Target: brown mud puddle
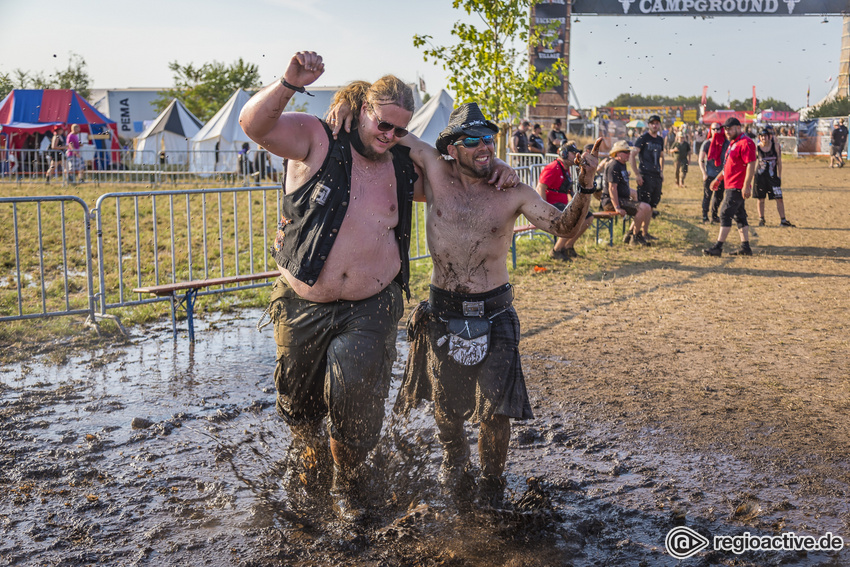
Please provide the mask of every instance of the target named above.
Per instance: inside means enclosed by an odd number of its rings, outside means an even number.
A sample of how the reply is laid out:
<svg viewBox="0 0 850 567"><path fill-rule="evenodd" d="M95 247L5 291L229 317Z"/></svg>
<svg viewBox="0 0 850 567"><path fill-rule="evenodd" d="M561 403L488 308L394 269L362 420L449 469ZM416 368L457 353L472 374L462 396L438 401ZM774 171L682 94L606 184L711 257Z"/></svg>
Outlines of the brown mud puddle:
<svg viewBox="0 0 850 567"><path fill-rule="evenodd" d="M173 343L168 325L137 331L130 344L70 358L60 367L34 361L0 368L0 565L223 565L364 566L819 565L843 565L850 562L849 552L809 553L786 551L735 553L707 550L681 563L665 552L664 537L675 526L687 525L705 536L780 533L847 535L848 501L809 493L791 478L723 453L699 453L680 446L666 429L631 428L609 417L559 395L556 381L541 380L536 370L545 366L547 377L569 376L571 360L526 352L524 358L536 419L515 425L507 469L511 504L507 510L460 513L441 496L434 479L440 458L433 421L423 408L404 423L388 418L382 443L372 456L375 513L357 530L338 523L323 500L305 501L284 483L290 434L273 410L273 339L269 330L260 334L253 328L259 310L199 321L196 346L190 347L185 337ZM400 341L400 355L406 356L406 343Z"/></svg>

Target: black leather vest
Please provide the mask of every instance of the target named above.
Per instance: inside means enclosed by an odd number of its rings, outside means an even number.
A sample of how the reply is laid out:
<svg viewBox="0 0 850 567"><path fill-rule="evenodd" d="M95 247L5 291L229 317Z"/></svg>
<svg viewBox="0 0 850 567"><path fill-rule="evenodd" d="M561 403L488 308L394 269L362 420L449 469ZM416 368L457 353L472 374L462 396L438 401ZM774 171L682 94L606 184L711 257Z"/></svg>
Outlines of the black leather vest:
<svg viewBox="0 0 850 567"><path fill-rule="evenodd" d="M312 178L295 191L282 196L281 215L276 236L269 250L277 263L291 273L295 278L312 286L318 278L345 217L350 199L352 159L349 135L342 130L338 135L338 139L334 141L330 127L322 121L329 138L329 150L322 166ZM391 150L396 180L399 221L394 230L401 258L401 270L396 278L409 299L409 251L414 184L418 177L407 147L395 145Z"/></svg>

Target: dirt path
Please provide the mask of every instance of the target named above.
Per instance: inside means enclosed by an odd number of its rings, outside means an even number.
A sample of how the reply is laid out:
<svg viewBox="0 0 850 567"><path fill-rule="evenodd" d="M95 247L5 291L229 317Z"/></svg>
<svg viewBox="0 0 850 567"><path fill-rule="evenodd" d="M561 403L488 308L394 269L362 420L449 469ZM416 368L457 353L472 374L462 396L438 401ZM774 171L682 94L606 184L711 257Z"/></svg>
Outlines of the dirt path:
<svg viewBox="0 0 850 567"><path fill-rule="evenodd" d="M440 497L434 482L439 453L428 411L418 412L410 423L387 422L384 440L373 458L379 512L366 528L355 532L335 522L324 501L307 508L284 484L289 433L272 411L272 334L254 331L255 310L200 321L196 346L171 341L169 324L134 329L131 343L2 366L0 378L0 565L237 565L356 566L847 565L850 552L751 551L742 555L710 548L681 563L666 553L663 538L674 526L688 526L703 535L838 535L850 541L850 440L850 374L847 315L850 311L850 170L830 170L821 162L788 161L783 181L792 229L778 228L775 208L768 202L768 226L756 229L753 258L704 258L700 250L714 240L716 228L698 223L698 189L693 173L687 189L665 189L662 219L654 225L661 242L650 249L588 247L571 267L553 264L543 243L523 252L526 263L513 274L523 333L523 361L536 418L514 427L507 476L514 506L509 512L459 515Z"/></svg>

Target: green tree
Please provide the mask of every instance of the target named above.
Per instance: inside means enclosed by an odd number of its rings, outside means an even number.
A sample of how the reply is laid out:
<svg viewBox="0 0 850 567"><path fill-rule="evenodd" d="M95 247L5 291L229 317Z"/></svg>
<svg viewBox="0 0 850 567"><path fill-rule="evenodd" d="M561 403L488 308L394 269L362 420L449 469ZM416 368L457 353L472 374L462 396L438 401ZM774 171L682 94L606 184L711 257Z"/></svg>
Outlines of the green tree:
<svg viewBox="0 0 850 567"><path fill-rule="evenodd" d="M493 121L508 121L513 116L524 114L526 104L535 104L538 93L552 88L562 82L561 76L567 73L566 65L560 60L546 71L540 72L528 65L528 46L546 44L557 24L529 29L529 8L541 0L453 0L453 9L463 8L468 15L477 15L481 22L479 27L456 21L451 32L459 42L450 46L434 46L431 35L413 35L414 46L422 48L425 61L430 59L440 63L449 75L448 87L456 93L455 103L477 102L485 114Z"/></svg>
<svg viewBox="0 0 850 567"><path fill-rule="evenodd" d="M837 97L833 99L822 103L811 108L807 115L807 119L835 117L841 116L842 117L850 115L850 98L846 97Z"/></svg>
<svg viewBox="0 0 850 567"><path fill-rule="evenodd" d="M74 53L70 53L67 67L63 70L58 70L55 74L55 80L51 82L51 88L68 89L73 89L85 99L89 98L90 92L89 87L91 79L86 69L86 63L82 56ZM34 78L34 82L43 84L47 82L44 78L37 74ZM47 87L35 87L38 88L49 88Z"/></svg>
<svg viewBox="0 0 850 567"><path fill-rule="evenodd" d="M4 99L15 87L14 83L12 79L8 73L0 73L0 100Z"/></svg>
<svg viewBox="0 0 850 567"><path fill-rule="evenodd" d="M241 58L229 66L221 62L215 61L197 67L192 64L182 65L176 61L169 63L169 68L173 72L174 88L163 91L153 104L157 112L161 111L175 98L180 99L190 111L198 117L201 122L207 122L226 102L236 89L255 90L260 88L261 84L257 65L247 63Z"/></svg>
<svg viewBox="0 0 850 567"><path fill-rule="evenodd" d="M58 70L53 74L47 77L41 72L30 72L17 68L10 73L0 73L0 98L4 98L12 89L73 89L80 93L84 98L88 98L91 79L86 70L86 62L80 55L70 52L68 65L65 70Z"/></svg>
<svg viewBox="0 0 850 567"><path fill-rule="evenodd" d="M760 109L765 110L769 109L774 111L787 112L793 112L796 110L788 104L782 101L769 97L767 98L762 100L758 100L758 105Z"/></svg>
<svg viewBox="0 0 850 567"><path fill-rule="evenodd" d="M701 102L701 96L682 96L672 97L660 95L646 95L627 93L622 93L603 106L679 106L691 108L697 108ZM711 97L707 97L706 102L706 110L716 110L720 107Z"/></svg>

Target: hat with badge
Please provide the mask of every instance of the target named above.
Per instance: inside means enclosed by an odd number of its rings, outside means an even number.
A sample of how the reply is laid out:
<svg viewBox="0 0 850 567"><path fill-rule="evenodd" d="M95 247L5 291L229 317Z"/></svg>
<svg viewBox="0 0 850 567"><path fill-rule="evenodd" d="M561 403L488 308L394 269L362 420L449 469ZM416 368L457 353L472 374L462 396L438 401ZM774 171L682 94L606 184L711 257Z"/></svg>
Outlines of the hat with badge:
<svg viewBox="0 0 850 567"><path fill-rule="evenodd" d="M500 129L492 122L487 120L476 103L472 102L461 105L452 112L448 124L438 137L435 146L441 154L448 155L448 146L462 136L476 137L496 134Z"/></svg>

